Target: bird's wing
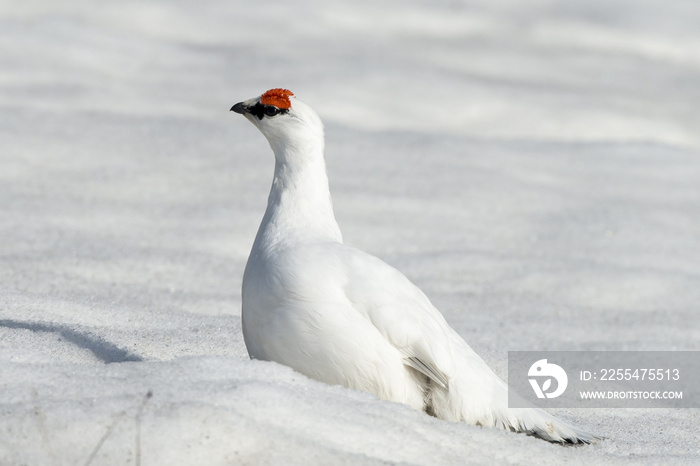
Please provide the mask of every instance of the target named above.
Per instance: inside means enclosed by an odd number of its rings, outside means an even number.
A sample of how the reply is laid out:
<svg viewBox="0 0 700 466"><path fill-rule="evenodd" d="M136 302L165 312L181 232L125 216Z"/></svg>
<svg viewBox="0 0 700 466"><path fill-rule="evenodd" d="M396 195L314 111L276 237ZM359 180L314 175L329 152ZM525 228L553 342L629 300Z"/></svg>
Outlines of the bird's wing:
<svg viewBox="0 0 700 466"><path fill-rule="evenodd" d="M398 271L379 259L359 250L338 243L331 246L326 244L308 256L314 258L318 274L313 281L324 289L324 296L334 287L333 297L343 296L353 310L369 320L381 335L404 355L404 364L423 374L443 389L433 394L432 408L438 417L456 421L467 421L475 424L497 426L506 430L524 431L553 442L590 443L597 437L568 425L541 410L533 408L509 409L507 386L449 325L423 292Z"/></svg>
<svg viewBox="0 0 700 466"><path fill-rule="evenodd" d="M456 372L452 343L452 331L441 314L431 303L425 294L396 269L375 257L356 249L341 245L335 253L341 255L339 263L344 264L345 281L344 286L344 293L357 311L365 315L383 336L405 356L404 364L420 372L444 388L448 388L449 380Z"/></svg>

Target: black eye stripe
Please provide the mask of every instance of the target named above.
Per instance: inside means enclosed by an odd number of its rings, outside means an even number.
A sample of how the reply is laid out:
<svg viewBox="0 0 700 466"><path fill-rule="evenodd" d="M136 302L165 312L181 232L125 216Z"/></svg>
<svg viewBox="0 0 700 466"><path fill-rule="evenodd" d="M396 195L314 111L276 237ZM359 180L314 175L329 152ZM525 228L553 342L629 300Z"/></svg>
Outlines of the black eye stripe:
<svg viewBox="0 0 700 466"><path fill-rule="evenodd" d="M271 117L280 114L288 113L288 109L281 109L275 106L271 105L264 105L259 102L249 109L250 113L262 120L264 116Z"/></svg>

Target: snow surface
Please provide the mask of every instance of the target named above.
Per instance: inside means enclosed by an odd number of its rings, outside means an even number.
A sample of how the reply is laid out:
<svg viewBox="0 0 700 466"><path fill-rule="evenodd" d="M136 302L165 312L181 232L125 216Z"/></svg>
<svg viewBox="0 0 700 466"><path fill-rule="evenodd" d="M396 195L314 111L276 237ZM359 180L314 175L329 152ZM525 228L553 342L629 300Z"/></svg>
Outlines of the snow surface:
<svg viewBox="0 0 700 466"><path fill-rule="evenodd" d="M504 378L508 350L699 350L700 242L700 4L693 1L397 1L77 1L27 0L0 5L0 465L238 464L619 464L688 464L700 462L699 410L641 409L555 410L556 416L608 438L590 447L562 447L523 435L441 421L363 393L317 383L276 364L248 360L240 330L240 283L245 262L264 209L274 161L264 138L229 106L273 87L288 87L318 111L327 125L327 158L336 211L346 242L378 255L404 272L430 296L456 330Z"/></svg>

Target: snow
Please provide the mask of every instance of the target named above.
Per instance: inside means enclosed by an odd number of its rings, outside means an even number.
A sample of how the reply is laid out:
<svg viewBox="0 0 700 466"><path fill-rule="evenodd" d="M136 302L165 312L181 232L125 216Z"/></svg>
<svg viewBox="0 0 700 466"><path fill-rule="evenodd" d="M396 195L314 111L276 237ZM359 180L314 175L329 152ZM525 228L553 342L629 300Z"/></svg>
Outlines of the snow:
<svg viewBox="0 0 700 466"><path fill-rule="evenodd" d="M594 445L566 448L526 436L442 421L363 393L317 383L276 364L248 360L240 329L240 285L244 265L266 202L274 162L263 136L228 108L271 87L288 87L319 112L327 126L327 158L336 214L347 242L379 256L404 272L429 295L455 329L504 378L508 350L698 350L700 234L700 31L700 8L694 1L599 1L279 1L111 1L93 2L37 0L0 4L0 448L0 464L465 464L541 463L602 464L690 464L700 461L699 413L692 409L573 409L552 411L571 423L608 438Z"/></svg>

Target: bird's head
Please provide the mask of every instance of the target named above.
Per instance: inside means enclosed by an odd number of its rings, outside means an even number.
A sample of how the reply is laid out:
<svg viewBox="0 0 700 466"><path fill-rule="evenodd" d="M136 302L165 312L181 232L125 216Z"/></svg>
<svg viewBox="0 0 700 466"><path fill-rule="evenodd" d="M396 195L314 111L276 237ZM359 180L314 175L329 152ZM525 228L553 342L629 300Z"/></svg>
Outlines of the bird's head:
<svg viewBox="0 0 700 466"><path fill-rule="evenodd" d="M317 146L323 151L323 125L316 112L307 105L296 99L291 91L284 89L271 89L260 96L235 104L230 110L243 115L257 127L267 139L277 157L290 150L307 151L313 146Z"/></svg>

